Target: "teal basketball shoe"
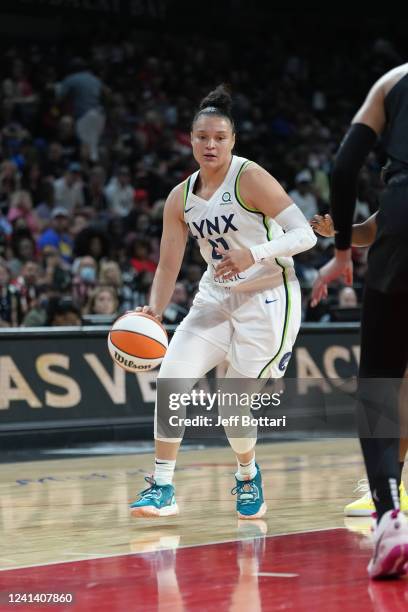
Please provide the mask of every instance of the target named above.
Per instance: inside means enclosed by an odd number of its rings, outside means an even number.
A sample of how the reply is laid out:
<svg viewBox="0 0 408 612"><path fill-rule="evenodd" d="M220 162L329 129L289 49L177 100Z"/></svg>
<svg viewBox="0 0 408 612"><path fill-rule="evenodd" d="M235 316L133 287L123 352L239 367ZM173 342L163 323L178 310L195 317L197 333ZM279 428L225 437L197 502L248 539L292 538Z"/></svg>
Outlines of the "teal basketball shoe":
<svg viewBox="0 0 408 612"><path fill-rule="evenodd" d="M138 494L138 498L130 506L131 515L134 517L140 517L151 518L177 515L179 511L175 498L175 491L174 486L170 484L166 485L158 485L153 477L146 476L145 480L150 486Z"/></svg>
<svg viewBox="0 0 408 612"><path fill-rule="evenodd" d="M236 508L239 519L258 519L265 515L267 508L266 504L264 501L262 485L262 478L259 466L256 464L257 471L256 475L253 479L243 480L238 480L236 477L236 485L231 491L232 494L237 496Z"/></svg>

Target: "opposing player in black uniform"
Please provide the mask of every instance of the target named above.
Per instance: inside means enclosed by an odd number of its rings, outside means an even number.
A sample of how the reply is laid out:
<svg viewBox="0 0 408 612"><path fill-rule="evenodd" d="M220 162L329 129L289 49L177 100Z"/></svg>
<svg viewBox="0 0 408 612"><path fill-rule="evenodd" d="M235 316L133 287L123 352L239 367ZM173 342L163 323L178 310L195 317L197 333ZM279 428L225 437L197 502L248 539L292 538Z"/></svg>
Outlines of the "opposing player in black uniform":
<svg viewBox="0 0 408 612"><path fill-rule="evenodd" d="M366 423L365 433L360 428L360 439L372 495L377 510L377 523L374 534L375 550L368 567L369 577L399 576L408 572L408 521L400 511L398 491L401 475L398 457L399 439L390 437L365 437L368 431L375 431L383 417L398 423L398 384L392 385L390 380L402 379L408 360L408 63L389 71L375 83L353 120L337 154L331 182L331 205L335 231L336 256L322 268L312 294L312 305L316 304L327 292L327 283L342 276L347 285L352 283L351 232L356 195L357 176L366 156L380 135L388 158L384 173L385 188L380 195L376 237L369 251L366 285L363 301L359 379L359 424ZM384 384L380 385L371 379L384 379Z"/></svg>

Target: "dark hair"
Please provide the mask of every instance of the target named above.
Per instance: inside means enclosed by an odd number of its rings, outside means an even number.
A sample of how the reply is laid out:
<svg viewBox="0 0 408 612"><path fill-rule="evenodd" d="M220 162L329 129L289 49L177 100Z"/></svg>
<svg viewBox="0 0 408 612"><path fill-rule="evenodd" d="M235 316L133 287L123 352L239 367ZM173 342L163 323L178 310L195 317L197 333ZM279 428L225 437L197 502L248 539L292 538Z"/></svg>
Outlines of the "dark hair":
<svg viewBox="0 0 408 612"><path fill-rule="evenodd" d="M27 239L31 242L34 253L36 248L36 243L29 229L27 228L23 228L14 230L11 236L10 243L11 249L12 247L13 255L17 258L19 258L20 252L19 254L20 245L23 240Z"/></svg>
<svg viewBox="0 0 408 612"><path fill-rule="evenodd" d="M75 257L82 257L90 254L90 245L92 240L96 237L101 241L102 251L101 257L107 256L110 246L110 238L105 231L93 226L86 226L76 236L73 249Z"/></svg>
<svg viewBox="0 0 408 612"><path fill-rule="evenodd" d="M73 313L77 315L80 320L82 320L81 316L81 312L78 306L75 304L70 296L65 296L61 297L54 297L49 300L47 311L47 326L53 326L55 317L59 315L63 315L69 313Z"/></svg>
<svg viewBox="0 0 408 612"><path fill-rule="evenodd" d="M201 102L192 122L192 127L201 115L213 115L227 118L230 121L233 133L235 132L235 127L232 115L232 98L230 93L225 84L220 84L216 89L212 90Z"/></svg>

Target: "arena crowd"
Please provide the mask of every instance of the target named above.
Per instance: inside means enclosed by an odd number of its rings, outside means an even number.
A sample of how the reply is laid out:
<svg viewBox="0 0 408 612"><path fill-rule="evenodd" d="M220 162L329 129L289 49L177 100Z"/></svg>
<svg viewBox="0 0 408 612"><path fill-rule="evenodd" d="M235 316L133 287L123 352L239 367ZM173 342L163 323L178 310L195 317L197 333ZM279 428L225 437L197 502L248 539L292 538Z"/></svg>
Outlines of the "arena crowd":
<svg viewBox="0 0 408 612"><path fill-rule="evenodd" d="M82 321L108 321L127 310L146 303L158 259L163 207L168 192L196 169L189 138L191 120L200 97L220 82L229 82L234 98L234 115L238 131L236 153L260 163L282 183L308 218L329 211L329 179L336 149L369 83L386 69L402 61L386 40L376 40L351 64L342 50L316 56L315 47L296 52L275 36L266 48L262 39L243 46L193 36L184 38L164 37L158 47L153 33L131 33L120 42L105 40L80 47L43 47L39 45L4 47L1 80L0 205L0 326L80 325ZM309 292L319 267L332 255L333 239L320 238L317 247L296 257L296 269L304 290L303 321L333 320L333 306L356 307L360 298L366 266L366 249L354 249L355 289L333 288L328 301L313 311L309 306ZM190 240L173 299L165 313L165 322L175 324L182 320L193 299L204 265L195 244ZM376 210L382 160L380 149L368 157L360 178L356 219L363 220ZM339 88L347 77L349 98Z"/></svg>

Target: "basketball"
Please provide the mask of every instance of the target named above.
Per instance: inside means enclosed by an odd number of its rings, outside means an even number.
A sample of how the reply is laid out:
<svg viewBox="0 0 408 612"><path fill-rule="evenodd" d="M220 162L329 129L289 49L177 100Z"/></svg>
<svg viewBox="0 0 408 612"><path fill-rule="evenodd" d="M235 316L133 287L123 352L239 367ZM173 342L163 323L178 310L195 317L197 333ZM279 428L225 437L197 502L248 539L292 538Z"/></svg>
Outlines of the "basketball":
<svg viewBox="0 0 408 612"><path fill-rule="evenodd" d="M161 363L168 347L168 339L167 332L159 321L150 315L140 312L127 313L116 320L111 329L108 336L108 346L110 354L115 363L129 372L139 372L151 370Z"/></svg>

